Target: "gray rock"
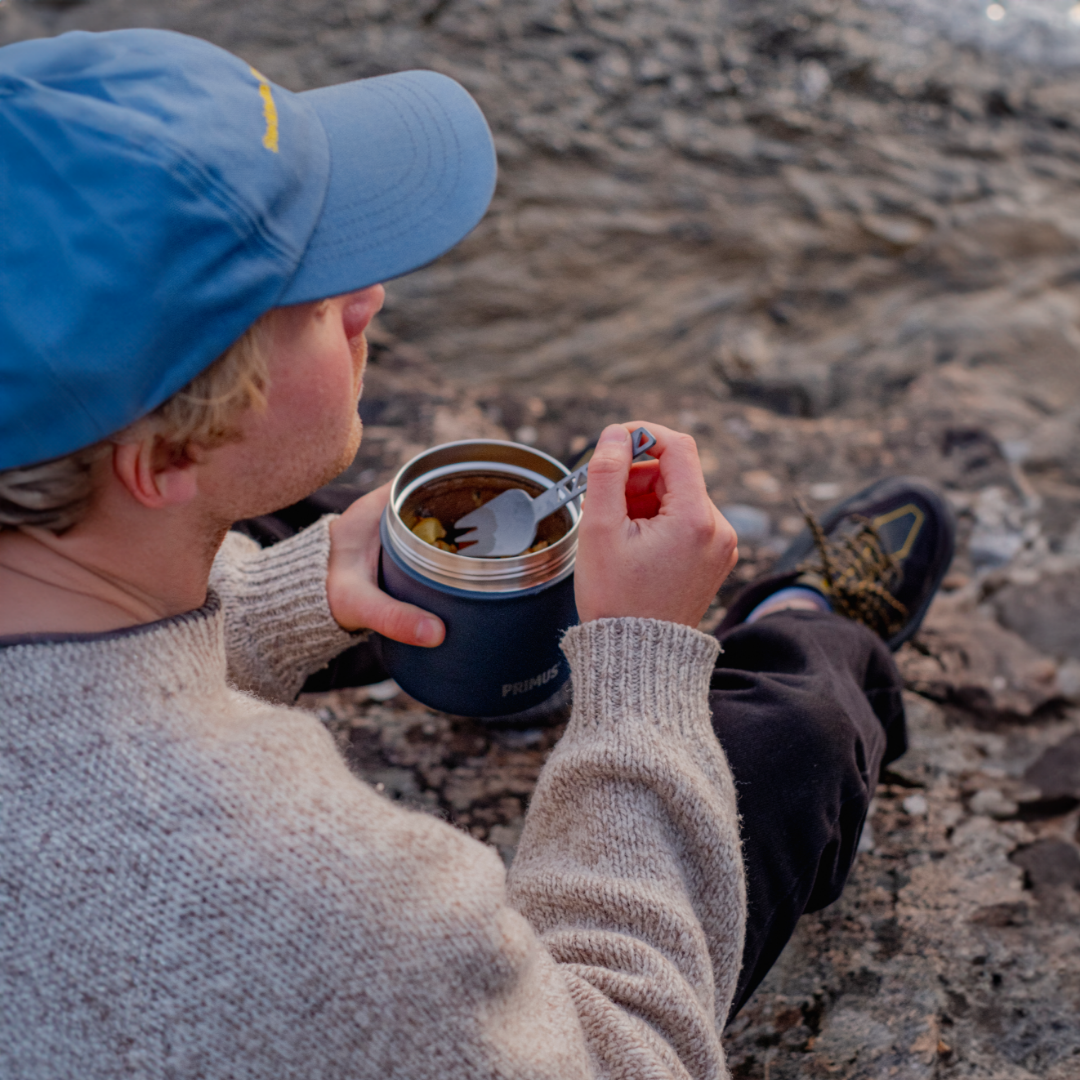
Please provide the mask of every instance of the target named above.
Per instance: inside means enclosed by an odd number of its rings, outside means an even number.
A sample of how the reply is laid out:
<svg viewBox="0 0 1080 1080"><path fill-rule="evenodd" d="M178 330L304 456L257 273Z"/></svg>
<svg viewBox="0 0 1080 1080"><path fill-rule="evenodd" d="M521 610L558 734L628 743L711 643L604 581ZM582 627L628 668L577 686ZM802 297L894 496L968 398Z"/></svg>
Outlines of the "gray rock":
<svg viewBox="0 0 1080 1080"><path fill-rule="evenodd" d="M896 658L908 685L937 700L956 703L983 716L1030 716L1044 705L1060 697L1055 663L1014 633L1001 627L988 613L943 596L933 604L920 630L917 647L905 647Z"/></svg>
<svg viewBox="0 0 1080 1080"><path fill-rule="evenodd" d="M972 797L969 803L969 807L972 813L985 815L997 819L1007 819L1015 815L1019 808L1017 803L1005 797L1001 791L995 788L987 788L979 791Z"/></svg>
<svg viewBox="0 0 1080 1080"><path fill-rule="evenodd" d="M1063 830L1039 839L1023 824L968 816L957 802L963 780L977 761L988 762L975 744L1007 755L1006 745L946 722L943 711L911 695L905 695L914 754L925 754L926 816L911 817L902 805L913 797L905 786L879 788L872 821L877 841L872 851L863 850L843 896L834 906L803 919L784 954L727 1033L728 1058L735 1075L806 1079L829 1075L870 1080L892 1076L1050 1077L1069 1080L1074 1076L1080 1022L1069 986L1080 943L1076 881L1080 871L1080 852ZM1038 736L1047 750L1054 737ZM1080 734L1076 717L1067 726Z"/></svg>
<svg viewBox="0 0 1080 1080"><path fill-rule="evenodd" d="M1039 789L1044 800L1080 800L1080 734L1073 734L1045 751L1024 773L1024 779Z"/></svg>
<svg viewBox="0 0 1080 1080"><path fill-rule="evenodd" d="M727 504L720 508L721 512L734 529L741 543L758 543L767 540L772 530L771 518L768 513L759 508L744 504Z"/></svg>
<svg viewBox="0 0 1080 1080"><path fill-rule="evenodd" d="M1011 861L1024 870L1031 887L1037 889L1061 885L1080 889L1080 850L1067 841L1056 839L1039 841L1017 849L1010 857Z"/></svg>
<svg viewBox="0 0 1080 1080"><path fill-rule="evenodd" d="M971 561L978 568L992 569L1006 565L1020 552L1024 543L1023 537L1019 531L1013 531L1002 528L985 527L980 525L973 529L969 539L968 550Z"/></svg>
<svg viewBox="0 0 1080 1080"><path fill-rule="evenodd" d="M1080 570L1066 573L1045 575L1031 585L1009 584L994 594L993 605L999 621L1037 649L1052 656L1080 659Z"/></svg>

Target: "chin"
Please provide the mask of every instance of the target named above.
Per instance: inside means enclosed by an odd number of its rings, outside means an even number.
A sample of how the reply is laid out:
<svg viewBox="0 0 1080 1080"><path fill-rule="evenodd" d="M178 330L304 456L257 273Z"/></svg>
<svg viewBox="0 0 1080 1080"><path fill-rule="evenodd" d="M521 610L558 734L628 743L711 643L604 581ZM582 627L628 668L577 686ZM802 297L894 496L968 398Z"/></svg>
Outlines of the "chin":
<svg viewBox="0 0 1080 1080"><path fill-rule="evenodd" d="M362 440L362 424L358 415L354 413L355 421L350 431L349 439L340 456L339 465L339 473L351 465L359 450Z"/></svg>
<svg viewBox="0 0 1080 1080"><path fill-rule="evenodd" d="M244 506L234 506L231 521L273 513L302 500L340 475L353 461L360 444L361 426L357 416L356 423L343 433L339 428L332 443L338 448L332 456L326 452L332 445L325 436L316 440L308 439L307 453L300 452L278 459L268 468L262 469L257 479L245 486Z"/></svg>
<svg viewBox="0 0 1080 1080"><path fill-rule="evenodd" d="M355 458L361 444L362 430L362 425L357 415L354 425L351 428L348 436L332 463L328 463L324 477L317 482L312 490L327 484L338 476L350 466Z"/></svg>

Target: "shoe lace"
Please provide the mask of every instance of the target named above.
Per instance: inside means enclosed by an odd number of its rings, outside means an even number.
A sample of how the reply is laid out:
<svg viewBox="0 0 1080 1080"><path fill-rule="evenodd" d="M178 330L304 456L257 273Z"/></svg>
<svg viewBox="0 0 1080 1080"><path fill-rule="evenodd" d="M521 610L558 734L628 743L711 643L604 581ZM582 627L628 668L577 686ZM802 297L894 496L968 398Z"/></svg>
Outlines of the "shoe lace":
<svg viewBox="0 0 1080 1080"><path fill-rule="evenodd" d="M797 567L813 586L826 595L836 613L863 624L883 638L888 638L901 629L908 615L908 609L891 592L902 577L901 565L886 549L877 530L868 518L852 514L850 519L857 527L855 531L829 538L801 498L797 497L796 503L812 534L817 560L807 559Z"/></svg>

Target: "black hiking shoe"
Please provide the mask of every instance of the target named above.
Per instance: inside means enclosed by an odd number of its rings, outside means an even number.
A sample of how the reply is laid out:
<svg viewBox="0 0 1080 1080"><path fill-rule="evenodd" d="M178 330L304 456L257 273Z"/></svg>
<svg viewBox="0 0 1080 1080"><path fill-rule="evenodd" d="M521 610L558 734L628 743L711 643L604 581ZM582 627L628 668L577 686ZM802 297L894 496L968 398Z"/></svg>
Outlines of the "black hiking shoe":
<svg viewBox="0 0 1080 1080"><path fill-rule="evenodd" d="M947 502L932 485L912 477L899 477L882 480L828 510L818 522L804 509L808 525L792 542L768 575L749 585L736 598L716 632L718 636L742 622L755 607L775 591L791 585L807 585L826 595L835 613L863 623L880 636L893 651L915 634L952 560L955 543L955 519Z"/></svg>

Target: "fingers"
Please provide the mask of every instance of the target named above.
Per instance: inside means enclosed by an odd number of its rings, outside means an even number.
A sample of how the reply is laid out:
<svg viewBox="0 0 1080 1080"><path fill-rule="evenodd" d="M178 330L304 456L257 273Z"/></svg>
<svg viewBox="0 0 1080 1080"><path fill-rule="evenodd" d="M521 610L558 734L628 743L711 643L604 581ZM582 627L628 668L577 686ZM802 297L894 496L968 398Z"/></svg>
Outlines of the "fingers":
<svg viewBox="0 0 1080 1080"><path fill-rule="evenodd" d="M371 580L364 580L354 583L353 596L356 610L362 613L362 625L392 640L422 647L434 647L441 644L445 636L445 628L440 619L418 607L394 599L384 592Z"/></svg>
<svg viewBox="0 0 1080 1080"><path fill-rule="evenodd" d="M440 646L445 637L445 626L439 618L414 605L395 600L377 586L377 557L372 568L365 560L337 573L334 577L328 577L328 598L334 619L346 630L369 629L398 642L424 647Z"/></svg>
<svg viewBox="0 0 1080 1080"><path fill-rule="evenodd" d="M704 517L706 507L711 507L694 440L690 436L650 422L634 421L608 427L601 436L589 467L588 513L583 520L583 527L610 528L628 519L655 518L665 506L668 513L685 515L691 507L697 510L697 517ZM629 451L625 436L644 425L658 441L649 453L654 456L628 466Z"/></svg>
<svg viewBox="0 0 1080 1080"><path fill-rule="evenodd" d="M345 513L330 524L331 548L327 577L327 598L333 617L346 630L371 629L395 641L425 647L435 647L443 642L446 628L437 617L413 605L395 600L378 587L379 521L389 496L388 484L355 501Z"/></svg>
<svg viewBox="0 0 1080 1080"><path fill-rule="evenodd" d="M334 525L331 531L335 534L335 541L349 548L368 547L373 539L377 546L380 519L383 511L389 500L391 484L387 483L363 496L351 504Z"/></svg>
<svg viewBox="0 0 1080 1080"><path fill-rule="evenodd" d="M695 440L689 435L645 421L645 425L658 441L649 453L659 461L659 478L657 482L657 492L665 508L684 503L697 501L708 497ZM627 424L628 429L643 426L643 422L634 421Z"/></svg>
<svg viewBox="0 0 1080 1080"><path fill-rule="evenodd" d="M607 529L616 527L627 519L626 489L631 467L630 433L625 426L616 424L604 428L589 464L587 499L587 512L582 518L583 527Z"/></svg>
<svg viewBox="0 0 1080 1080"><path fill-rule="evenodd" d="M626 493L629 498L653 492L660 478L660 468L659 463L656 459L650 458L633 464L629 476L626 489Z"/></svg>
<svg viewBox="0 0 1080 1080"><path fill-rule="evenodd" d="M630 616L656 618L695 627L737 559L737 538L708 495L694 439L657 424L645 424L657 441L650 453L656 460L628 467L629 447L624 445L621 433L609 436L607 454L596 453L589 469L589 487L582 521L575 579L575 597L582 622L595 618ZM639 422L626 423L627 432L641 426Z"/></svg>

